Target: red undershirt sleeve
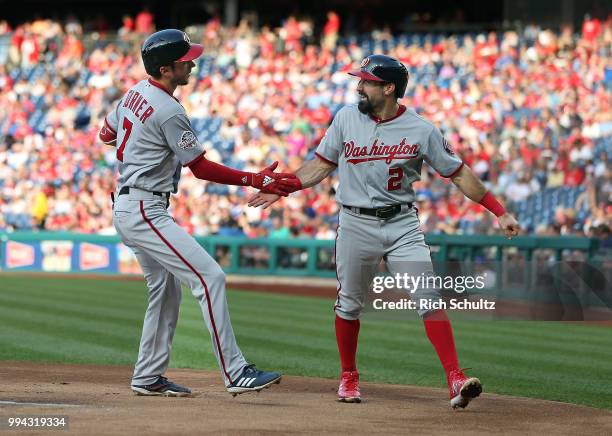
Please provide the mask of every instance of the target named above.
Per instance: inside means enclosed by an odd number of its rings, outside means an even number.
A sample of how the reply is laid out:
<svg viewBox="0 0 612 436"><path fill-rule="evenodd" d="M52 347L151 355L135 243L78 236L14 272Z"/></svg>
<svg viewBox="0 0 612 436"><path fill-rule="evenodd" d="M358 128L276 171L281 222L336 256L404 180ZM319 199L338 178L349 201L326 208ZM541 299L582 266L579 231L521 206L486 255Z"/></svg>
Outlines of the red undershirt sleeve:
<svg viewBox="0 0 612 436"><path fill-rule="evenodd" d="M238 170L207 160L202 154L201 156L188 165L195 176L200 179L222 184L242 186L251 186L253 173Z"/></svg>

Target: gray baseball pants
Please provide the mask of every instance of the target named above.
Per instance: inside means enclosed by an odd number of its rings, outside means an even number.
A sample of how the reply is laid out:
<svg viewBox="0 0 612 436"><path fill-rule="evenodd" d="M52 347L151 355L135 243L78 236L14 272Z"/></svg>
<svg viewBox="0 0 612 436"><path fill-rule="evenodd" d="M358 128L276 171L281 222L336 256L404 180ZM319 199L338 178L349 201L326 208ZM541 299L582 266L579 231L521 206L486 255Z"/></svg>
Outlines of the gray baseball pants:
<svg viewBox="0 0 612 436"><path fill-rule="evenodd" d="M219 365L226 386L232 383L241 373L247 363L236 342L230 319L225 292L225 274L216 262L184 229L177 225L166 209L166 199L151 192L130 188L130 193L114 197L113 223L124 244L133 250L142 269L149 291L148 305L145 315L138 357L132 380L133 385L149 385L166 372L169 363L172 342L176 327L181 299L181 282L188 286L201 307L203 317L211 336L213 350Z"/></svg>

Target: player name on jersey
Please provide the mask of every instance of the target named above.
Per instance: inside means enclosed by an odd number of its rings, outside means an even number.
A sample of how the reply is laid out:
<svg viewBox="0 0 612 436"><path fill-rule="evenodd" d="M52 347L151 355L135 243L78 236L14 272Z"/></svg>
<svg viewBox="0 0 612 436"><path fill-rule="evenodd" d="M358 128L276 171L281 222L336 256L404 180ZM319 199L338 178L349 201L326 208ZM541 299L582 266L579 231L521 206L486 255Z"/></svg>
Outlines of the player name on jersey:
<svg viewBox="0 0 612 436"><path fill-rule="evenodd" d="M127 95L123 103L123 107L127 108L133 112L140 121L144 124L147 119L154 113L154 108L148 104L147 100L138 92L134 90L130 90ZM146 109L145 109L141 116L141 112L146 105Z"/></svg>
<svg viewBox="0 0 612 436"><path fill-rule="evenodd" d="M376 160L383 160L389 165L393 160L408 159L414 159L419 155L420 143L409 144L406 138L402 138L399 144L385 144L381 141L379 146L377 138L370 147L356 145L353 140L344 143L344 155L348 163L357 164L364 162Z"/></svg>

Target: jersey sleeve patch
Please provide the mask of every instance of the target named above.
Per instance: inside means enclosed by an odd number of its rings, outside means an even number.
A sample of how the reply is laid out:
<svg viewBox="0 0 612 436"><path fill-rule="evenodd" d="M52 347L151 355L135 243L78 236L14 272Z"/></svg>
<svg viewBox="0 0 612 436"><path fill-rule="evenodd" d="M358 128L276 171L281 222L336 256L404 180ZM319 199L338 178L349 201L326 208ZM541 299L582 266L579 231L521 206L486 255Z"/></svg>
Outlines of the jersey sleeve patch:
<svg viewBox="0 0 612 436"><path fill-rule="evenodd" d="M452 146L451 145L447 140L448 139L444 138L442 140L442 144L444 149L449 155L454 156L455 154L455 153Z"/></svg>
<svg viewBox="0 0 612 436"><path fill-rule="evenodd" d="M189 131L183 131L177 144L179 148L183 150L187 150L192 148L196 146L198 143L198 141L193 132Z"/></svg>

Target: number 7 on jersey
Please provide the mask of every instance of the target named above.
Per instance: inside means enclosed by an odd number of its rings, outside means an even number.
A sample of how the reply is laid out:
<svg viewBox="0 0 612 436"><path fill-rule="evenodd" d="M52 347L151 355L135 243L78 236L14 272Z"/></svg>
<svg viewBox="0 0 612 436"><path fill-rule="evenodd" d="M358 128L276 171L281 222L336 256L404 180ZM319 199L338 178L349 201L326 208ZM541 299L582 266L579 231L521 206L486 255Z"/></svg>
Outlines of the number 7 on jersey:
<svg viewBox="0 0 612 436"><path fill-rule="evenodd" d="M122 162L123 162L123 152L128 140L132 130L133 123L126 117L123 118L122 128L124 129L125 133L122 141L120 146L117 150L117 159Z"/></svg>

